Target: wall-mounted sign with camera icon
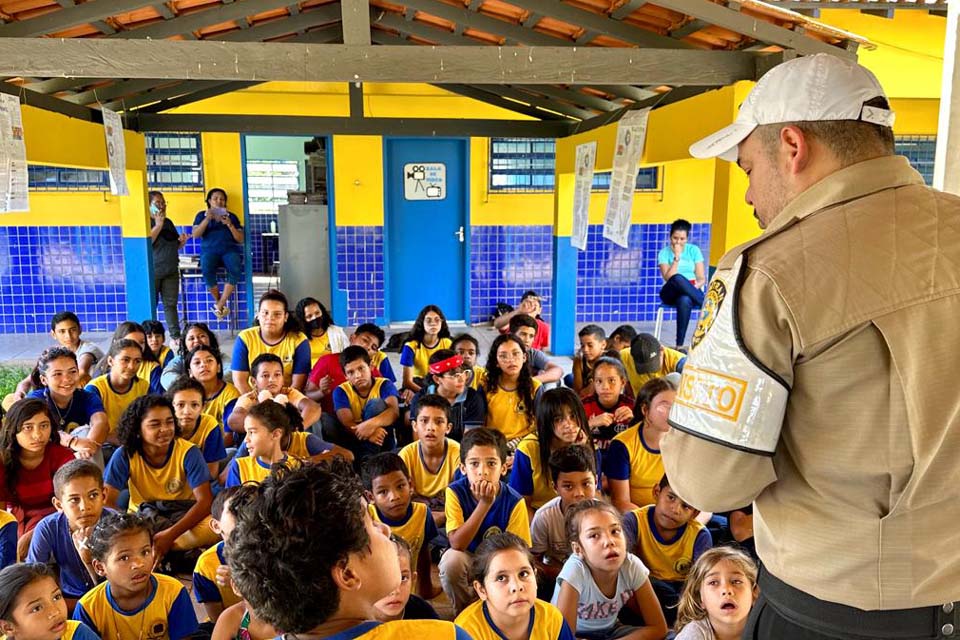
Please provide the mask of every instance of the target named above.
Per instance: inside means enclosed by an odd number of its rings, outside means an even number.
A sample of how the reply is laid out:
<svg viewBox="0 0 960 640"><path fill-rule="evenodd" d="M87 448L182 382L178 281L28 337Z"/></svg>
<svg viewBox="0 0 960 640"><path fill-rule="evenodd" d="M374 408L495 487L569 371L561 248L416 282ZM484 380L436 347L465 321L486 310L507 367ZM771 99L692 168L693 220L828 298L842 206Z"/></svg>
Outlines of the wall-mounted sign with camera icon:
<svg viewBox="0 0 960 640"><path fill-rule="evenodd" d="M446 168L444 163L409 163L404 165L403 169L404 177L404 199L409 200L443 200L446 196Z"/></svg>

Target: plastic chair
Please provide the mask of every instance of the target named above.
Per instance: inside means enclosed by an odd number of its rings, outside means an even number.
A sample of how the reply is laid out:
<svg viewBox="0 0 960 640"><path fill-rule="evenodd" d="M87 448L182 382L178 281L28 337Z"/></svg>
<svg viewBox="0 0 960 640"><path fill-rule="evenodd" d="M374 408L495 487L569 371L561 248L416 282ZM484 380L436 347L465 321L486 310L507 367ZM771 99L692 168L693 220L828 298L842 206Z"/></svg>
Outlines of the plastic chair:
<svg viewBox="0 0 960 640"><path fill-rule="evenodd" d="M669 305L665 303L661 302L657 310L654 332L654 337L659 341L661 337L662 328L665 310L670 309L676 309L675 305ZM694 314L699 314L701 310L699 307L693 307L691 315L691 320L694 320Z"/></svg>

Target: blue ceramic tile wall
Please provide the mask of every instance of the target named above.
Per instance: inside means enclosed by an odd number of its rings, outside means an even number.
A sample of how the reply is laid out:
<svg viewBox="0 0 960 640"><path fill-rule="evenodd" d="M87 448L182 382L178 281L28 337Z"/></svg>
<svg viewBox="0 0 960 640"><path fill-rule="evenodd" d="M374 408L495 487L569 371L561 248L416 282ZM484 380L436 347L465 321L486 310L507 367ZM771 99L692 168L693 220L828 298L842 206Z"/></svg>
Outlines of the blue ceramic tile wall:
<svg viewBox="0 0 960 640"><path fill-rule="evenodd" d="M248 216L247 221L251 246L253 273L270 273L274 261L279 259L278 237L263 237L263 233L271 233L271 222L275 225L274 230L278 224L278 214L258 214Z"/></svg>
<svg viewBox="0 0 960 640"><path fill-rule="evenodd" d="M544 296L542 317L549 322L552 307L550 297L552 271L552 227L544 225L532 226L473 226L471 230L471 272L470 276L471 322L475 323L489 321L497 303L502 301L515 306L524 292L532 289Z"/></svg>
<svg viewBox="0 0 960 640"><path fill-rule="evenodd" d="M643 322L654 321L660 302L658 294L662 281L657 263L657 254L669 241L669 224L636 224L631 226L627 250L602 237L602 225L591 225L588 229L587 249L579 254L578 268L577 322ZM700 247L705 259L705 264L709 265L710 223L693 224L689 241ZM675 317L675 312L667 310L664 318L671 319Z"/></svg>
<svg viewBox="0 0 960 640"><path fill-rule="evenodd" d="M338 275L337 287L347 292L347 303L348 325L354 325L366 322L384 322L384 244L382 227L360 226L341 226L336 229Z"/></svg>

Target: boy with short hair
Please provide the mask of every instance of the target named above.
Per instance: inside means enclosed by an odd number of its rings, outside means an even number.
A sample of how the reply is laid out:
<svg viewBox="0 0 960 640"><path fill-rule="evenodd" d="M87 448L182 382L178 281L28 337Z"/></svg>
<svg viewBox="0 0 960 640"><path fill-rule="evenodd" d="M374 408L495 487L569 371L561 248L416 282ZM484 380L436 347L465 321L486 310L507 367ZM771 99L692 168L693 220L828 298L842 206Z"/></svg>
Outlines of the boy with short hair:
<svg viewBox="0 0 960 640"><path fill-rule="evenodd" d="M447 437L451 429L450 413L451 407L443 397L435 394L429 394L423 396L416 405L412 422L415 441L405 446L399 451L399 455L409 470L416 496L424 500L431 512L435 524L442 527L445 523L444 502L446 488L455 479L460 457L461 445Z"/></svg>
<svg viewBox="0 0 960 640"><path fill-rule="evenodd" d="M210 621L215 623L223 610L242 600L233 590L230 581L230 571L225 559L224 550L225 544L236 525L237 517L254 492L250 485L241 485L226 488L220 491L214 499L211 508L211 518L209 525L212 531L221 537L221 541L204 551L198 558L193 575L193 589L197 602L202 605Z"/></svg>
<svg viewBox="0 0 960 640"><path fill-rule="evenodd" d="M442 586L457 614L478 597L467 580L473 553L490 531L510 531L530 544L530 527L526 504L521 495L501 479L509 452L503 432L487 428L479 428L467 432L462 441L460 454L462 478L452 483L446 490L445 504L446 524L450 547L441 558L439 567Z"/></svg>
<svg viewBox="0 0 960 640"><path fill-rule="evenodd" d="M349 465L337 460L328 463L308 465L266 479L256 490L250 505L241 516L225 547L234 583L260 619L287 633L368 640L396 640L427 637L431 640L469 640L467 634L448 621L402 620L383 625L376 623L376 603L399 587L401 578L396 546L389 538L386 526L373 520L364 502L362 486ZM312 576L293 585L292 577Z"/></svg>
<svg viewBox="0 0 960 640"><path fill-rule="evenodd" d="M672 372L681 373L687 357L681 352L663 346L653 335L646 333L640 333L632 341L630 347L620 352L620 358L625 367L633 396L636 397L640 389L645 383L654 378L663 377Z"/></svg>
<svg viewBox="0 0 960 640"><path fill-rule="evenodd" d="M53 503L58 512L45 516L37 525L32 537L26 562L55 563L59 569L59 583L69 609L75 606L77 600L98 583L99 579L92 571L89 558L85 559L80 555L84 543L103 514L111 511L105 508L105 495L102 471L96 464L88 460L76 459L68 462L58 469L53 478L54 492Z"/></svg>
<svg viewBox="0 0 960 640"><path fill-rule="evenodd" d="M636 329L632 326L627 324L623 324L614 329L607 338L609 349L619 352L630 347L633 340L637 335Z"/></svg>
<svg viewBox="0 0 960 640"><path fill-rule="evenodd" d="M573 359L571 386L581 397L593 394L593 370L597 360L607 353L607 341L604 330L596 324L587 324L578 333L580 345L580 351Z"/></svg>
<svg viewBox="0 0 960 640"><path fill-rule="evenodd" d="M144 329L146 340L146 346L154 355L158 363L161 368L165 367L174 356L173 351L165 344L166 336L166 331L164 326L160 321L149 319L140 324Z"/></svg>
<svg viewBox="0 0 960 640"><path fill-rule="evenodd" d="M494 319L494 326L502 333L513 333L512 329L508 329L509 322L519 315L527 315L534 319L537 325L536 334L532 347L538 349L545 349L549 347L550 328L548 324L541 319L542 303L541 298L537 292L532 290L527 290L522 294L520 302L516 309Z"/></svg>
<svg viewBox="0 0 960 640"><path fill-rule="evenodd" d="M320 419L321 407L295 388L284 385L283 362L277 355L270 353L263 353L253 360L250 369L254 382L253 389L238 398L227 421L229 427L235 435L244 433L244 420L251 407L265 400L282 395L286 396L290 404L296 407L300 413L305 429Z"/></svg>
<svg viewBox="0 0 960 640"><path fill-rule="evenodd" d="M343 428L338 430L339 442L354 453L357 463L361 463L366 458L379 452L392 450L395 445L393 426L399 416L399 402L397 390L393 383L384 378L372 378L368 350L358 345L351 345L340 354L340 362L347 380L333 391L333 402L337 419Z"/></svg>
<svg viewBox="0 0 960 640"><path fill-rule="evenodd" d="M362 479L369 498L373 502L369 505L372 518L389 526L392 534L405 540L410 547L418 577L417 593L430 600L440 593L434 590L431 578L430 558L428 543L438 535L438 530L426 504L412 501L412 488L409 470L401 457L391 452L384 452L368 458L362 467Z"/></svg>
<svg viewBox="0 0 960 640"><path fill-rule="evenodd" d="M537 333L537 321L532 317L525 314L518 314L511 319L509 325L509 332L517 337L523 344L527 352L527 361L534 378L544 383L560 381L563 375L562 367L550 361L544 352L533 347Z"/></svg>
<svg viewBox="0 0 960 640"><path fill-rule="evenodd" d="M548 594L547 601L552 597L556 579L571 551L565 527L564 514L569 506L586 499L592 499L596 496L597 484L597 473L595 457L587 446L573 445L552 451L548 461L554 490L559 494L536 510L531 525L531 552L534 556L540 585L544 595Z"/></svg>
<svg viewBox="0 0 960 640"><path fill-rule="evenodd" d="M668 477L664 474L659 485L653 488L655 502L625 514L623 528L628 550L636 554L650 571L650 579L669 625L672 626L676 618L676 608L687 574L700 555L713 546L712 536L707 528L696 519L700 512L686 503L671 490Z"/></svg>
<svg viewBox="0 0 960 640"><path fill-rule="evenodd" d="M480 354L479 342L474 336L466 333L454 337L451 346L455 353L463 358L464 365L467 369L473 371L469 385L473 389L478 390L482 388L486 379L486 369L483 365L476 364Z"/></svg>

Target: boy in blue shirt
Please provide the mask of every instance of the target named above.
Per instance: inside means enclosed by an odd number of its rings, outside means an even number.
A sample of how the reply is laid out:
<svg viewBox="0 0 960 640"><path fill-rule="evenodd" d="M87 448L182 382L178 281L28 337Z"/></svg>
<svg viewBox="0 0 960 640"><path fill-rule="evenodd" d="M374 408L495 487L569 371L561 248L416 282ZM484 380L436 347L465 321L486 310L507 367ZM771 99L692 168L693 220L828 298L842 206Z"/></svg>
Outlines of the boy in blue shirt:
<svg viewBox="0 0 960 640"><path fill-rule="evenodd" d="M289 634L299 634L339 640L428 638L432 640L470 640L466 634L450 622L427 620L402 620L384 624L376 621L376 603L400 587L401 575L396 546L390 539L388 527L371 519L361 484L347 462L336 459L271 475L258 485L225 546L233 582L258 618Z"/></svg>
<svg viewBox="0 0 960 640"><path fill-rule="evenodd" d="M479 428L467 432L462 440L460 454L462 478L451 483L446 491L445 504L446 525L450 548L442 556L439 565L441 583L457 613L478 598L468 579L469 570L475 548L489 535L506 530L517 535L529 545L531 541L528 512L522 496L503 482L502 477L509 451L503 433L489 428Z"/></svg>
<svg viewBox="0 0 960 640"><path fill-rule="evenodd" d="M26 562L55 563L59 569L59 581L68 609L72 610L78 599L98 583L99 579L93 571L90 558L83 559L80 549L104 513L109 513L110 509L105 509L105 495L102 471L96 464L88 460L77 459L66 463L55 474L53 480L55 496L52 501L58 511L45 517L38 523L31 541Z"/></svg>
<svg viewBox="0 0 960 640"><path fill-rule="evenodd" d="M384 378L373 378L368 350L360 346L351 344L340 355L340 362L347 381L337 387L333 393L333 402L337 420L350 437L342 439L355 456L356 464L360 465L367 458L378 453L394 449L396 445L393 426L399 417L399 402L397 389L393 383Z"/></svg>

